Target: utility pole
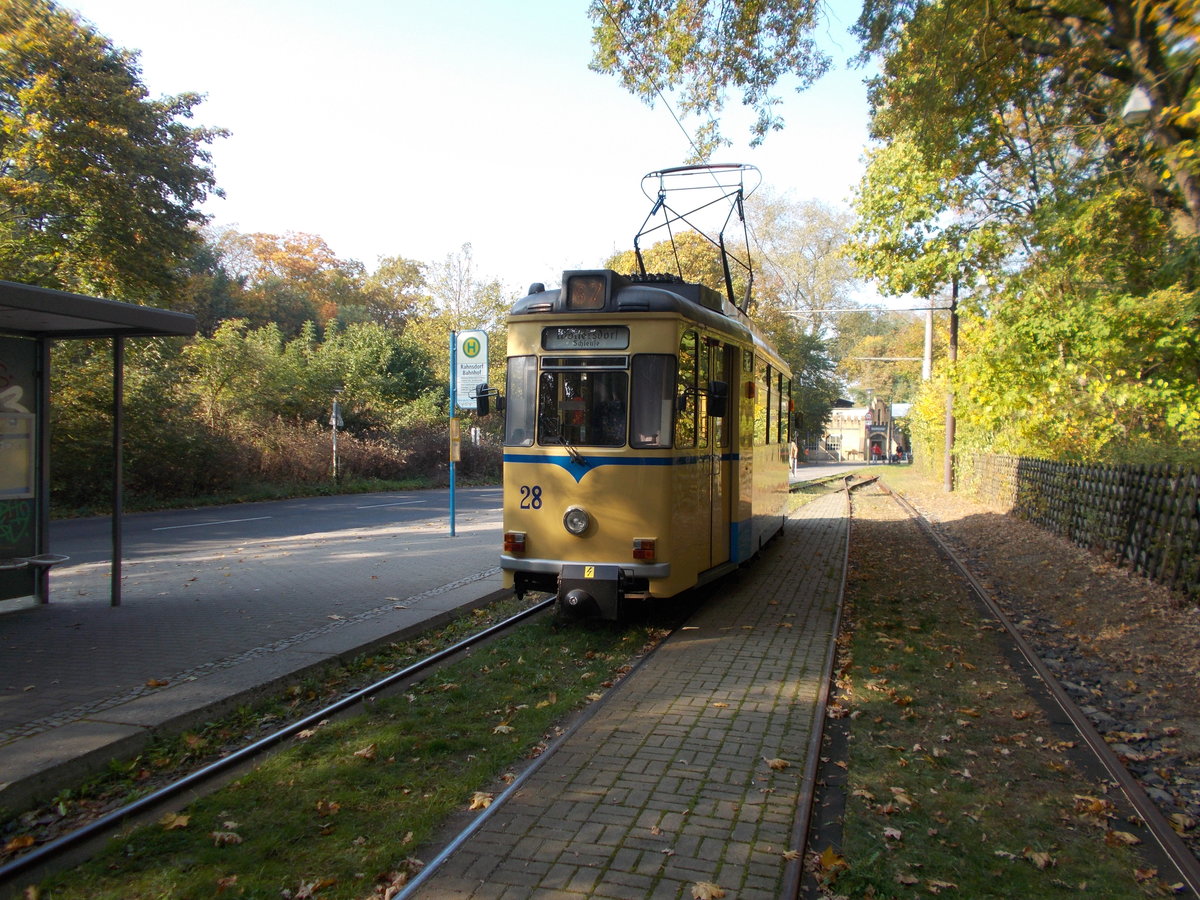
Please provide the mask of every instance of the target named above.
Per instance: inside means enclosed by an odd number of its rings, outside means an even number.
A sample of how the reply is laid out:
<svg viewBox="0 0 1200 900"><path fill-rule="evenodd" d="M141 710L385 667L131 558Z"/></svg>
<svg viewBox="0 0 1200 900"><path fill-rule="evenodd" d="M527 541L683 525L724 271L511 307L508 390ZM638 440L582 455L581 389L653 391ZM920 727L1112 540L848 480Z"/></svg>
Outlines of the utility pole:
<svg viewBox="0 0 1200 900"><path fill-rule="evenodd" d="M929 307L926 311L925 321L924 344L924 350L922 372L922 381L930 381L932 374L932 354L933 332L933 308Z"/></svg>
<svg viewBox="0 0 1200 900"><path fill-rule="evenodd" d="M957 272L952 279L952 293L950 309L950 328L948 354L949 366L949 380L946 396L944 463L944 490L951 493L954 489L954 450L955 434L954 391L953 384L957 355L958 333L958 318L957 307L959 291L959 282Z"/></svg>

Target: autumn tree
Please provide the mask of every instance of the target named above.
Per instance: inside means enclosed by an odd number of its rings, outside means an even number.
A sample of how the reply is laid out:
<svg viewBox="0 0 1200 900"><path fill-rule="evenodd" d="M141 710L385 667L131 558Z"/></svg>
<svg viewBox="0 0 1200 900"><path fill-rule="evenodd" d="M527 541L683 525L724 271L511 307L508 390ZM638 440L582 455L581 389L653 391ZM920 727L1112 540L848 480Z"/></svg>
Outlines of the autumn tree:
<svg viewBox="0 0 1200 900"><path fill-rule="evenodd" d="M812 36L822 20L822 5L814 0L773 0L769 2L741 3L707 0L592 0L588 11L593 23L593 70L617 75L627 89L652 106L669 91L677 91L680 112L702 118L694 140L694 161L707 160L715 148L725 142L719 124L729 87L741 92L742 103L754 109L753 142L757 146L770 132L783 127L775 85L786 76L794 76L802 90L827 71L830 60Z"/></svg>
<svg viewBox="0 0 1200 900"><path fill-rule="evenodd" d="M987 157L1000 166L1039 155L1058 128L1081 128L1079 146L1098 140L1139 173L1141 183L1188 219L1193 234L1200 219L1200 145L1200 70L1195 63L1200 27L1198 0L1141 3L1134 0L1036 0L955 0L867 0L855 29L863 56L883 60L884 74L875 81L872 98L876 115L895 115L956 150L972 169ZM754 141L781 127L778 87L790 78L801 91L827 71L830 61L813 36L830 24L820 3L791 0L733 3L710 0L592 0L594 70L617 75L626 88L650 103L671 89L679 92L682 111L701 115L696 154L703 160L721 140L719 119L727 90L740 90L743 103L755 109ZM1135 89L1145 93L1148 115L1141 132L1117 134L1117 112ZM997 129L983 117L998 114L1005 118L1005 137L996 142ZM1050 117L1040 95L1060 108ZM996 99L1010 100L999 110Z"/></svg>
<svg viewBox="0 0 1200 900"><path fill-rule="evenodd" d="M496 382L502 372L505 353L507 312L513 302L496 279L485 279L478 270L473 256L471 244L466 243L456 252L447 254L441 262L429 265L425 270L425 295L413 296L412 313L406 326L406 334L428 349L435 362L435 372L449 390L449 340L452 331L480 329L489 334L489 369L492 374L491 381Z"/></svg>
<svg viewBox="0 0 1200 900"><path fill-rule="evenodd" d="M151 100L141 80L137 54L115 47L73 13L48 0L10 0L0 6L0 273L5 279L170 306L181 263L193 253L199 240L194 227L204 220L198 207L216 188L207 146L225 132L186 125L201 97L191 93Z"/></svg>
<svg viewBox="0 0 1200 900"><path fill-rule="evenodd" d="M726 286L719 248L706 237L695 231L688 230L675 235L673 239L658 241L641 250L646 272L677 275L685 281L703 284L725 296ZM635 251L631 249L614 255L604 265L625 275L640 272ZM740 301L746 276L734 266L730 274L736 279L735 295Z"/></svg>

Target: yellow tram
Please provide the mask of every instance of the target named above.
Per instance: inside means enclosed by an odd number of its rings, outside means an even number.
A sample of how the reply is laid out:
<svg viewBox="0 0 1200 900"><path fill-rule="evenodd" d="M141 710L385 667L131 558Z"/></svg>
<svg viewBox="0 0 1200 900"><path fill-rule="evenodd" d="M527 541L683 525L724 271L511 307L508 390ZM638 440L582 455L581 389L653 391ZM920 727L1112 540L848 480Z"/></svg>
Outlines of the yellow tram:
<svg viewBox="0 0 1200 900"><path fill-rule="evenodd" d="M788 437L790 373L780 356L759 337L747 318L711 289L670 276L623 276L611 270L566 271L559 291L538 287L514 306L509 319L504 464L504 545L501 563L508 587L557 593L562 610L618 619L624 601L671 596L726 572L751 557L782 525L788 488Z"/></svg>
<svg viewBox="0 0 1200 900"><path fill-rule="evenodd" d="M508 316L506 411L504 447L504 540L501 561L507 587L556 593L561 612L618 620L627 604L668 597L713 579L746 561L783 526L788 488L791 372L779 354L763 340L746 315L718 291L673 275L622 275L607 269L566 271L557 291L535 284Z"/></svg>

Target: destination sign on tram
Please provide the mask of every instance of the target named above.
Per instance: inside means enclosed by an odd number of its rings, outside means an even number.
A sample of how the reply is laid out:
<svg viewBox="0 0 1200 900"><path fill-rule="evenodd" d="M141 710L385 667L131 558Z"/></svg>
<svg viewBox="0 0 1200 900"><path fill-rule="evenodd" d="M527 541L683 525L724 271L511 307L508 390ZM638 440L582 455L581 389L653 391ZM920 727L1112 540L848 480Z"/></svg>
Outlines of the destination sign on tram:
<svg viewBox="0 0 1200 900"><path fill-rule="evenodd" d="M626 349L629 345L629 326L568 326L548 327L543 330L542 341L543 350L569 350Z"/></svg>

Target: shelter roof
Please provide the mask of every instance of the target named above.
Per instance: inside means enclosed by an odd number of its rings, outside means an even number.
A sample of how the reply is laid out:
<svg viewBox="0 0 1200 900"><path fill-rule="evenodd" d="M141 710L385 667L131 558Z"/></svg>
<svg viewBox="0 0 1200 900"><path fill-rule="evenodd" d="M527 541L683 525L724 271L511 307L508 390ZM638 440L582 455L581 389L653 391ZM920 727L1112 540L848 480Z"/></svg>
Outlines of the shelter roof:
<svg viewBox="0 0 1200 900"><path fill-rule="evenodd" d="M196 332L195 316L183 313L4 281L0 281L0 332L40 338L76 338L134 336L189 336Z"/></svg>

